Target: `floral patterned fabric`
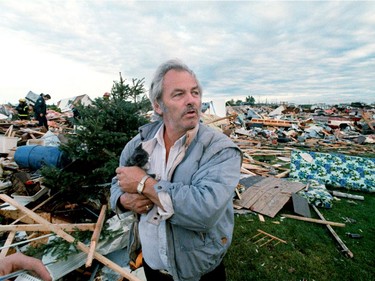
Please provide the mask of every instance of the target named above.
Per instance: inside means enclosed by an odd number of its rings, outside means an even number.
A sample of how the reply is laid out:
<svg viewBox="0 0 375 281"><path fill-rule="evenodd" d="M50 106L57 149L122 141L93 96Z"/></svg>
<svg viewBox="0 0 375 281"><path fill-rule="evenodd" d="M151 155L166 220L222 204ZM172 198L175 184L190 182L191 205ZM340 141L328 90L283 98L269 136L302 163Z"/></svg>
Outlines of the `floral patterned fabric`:
<svg viewBox="0 0 375 281"><path fill-rule="evenodd" d="M333 196L329 193L324 184L319 184L318 181L312 180L310 181L309 182L309 186L307 190L302 190L298 192L298 194L307 199L308 203L309 203L318 207L328 208L332 208L332 206Z"/></svg>
<svg viewBox="0 0 375 281"><path fill-rule="evenodd" d="M353 190L371 192L375 192L375 158L370 158L351 156L340 154L333 154L293 150L291 156L290 177L308 182L310 180L315 180L322 184Z"/></svg>

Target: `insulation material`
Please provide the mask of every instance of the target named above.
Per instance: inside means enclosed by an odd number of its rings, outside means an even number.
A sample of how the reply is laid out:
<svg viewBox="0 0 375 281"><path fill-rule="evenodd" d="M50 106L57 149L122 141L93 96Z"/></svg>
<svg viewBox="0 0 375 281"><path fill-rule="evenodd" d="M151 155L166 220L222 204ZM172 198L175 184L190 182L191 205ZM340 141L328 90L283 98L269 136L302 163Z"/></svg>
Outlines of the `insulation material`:
<svg viewBox="0 0 375 281"><path fill-rule="evenodd" d="M334 186L335 187L340 187L351 190L371 192L375 192L375 158L369 158L345 155L341 154L310 152L295 150L293 150L291 156L290 177L305 181L316 180L321 184Z"/></svg>

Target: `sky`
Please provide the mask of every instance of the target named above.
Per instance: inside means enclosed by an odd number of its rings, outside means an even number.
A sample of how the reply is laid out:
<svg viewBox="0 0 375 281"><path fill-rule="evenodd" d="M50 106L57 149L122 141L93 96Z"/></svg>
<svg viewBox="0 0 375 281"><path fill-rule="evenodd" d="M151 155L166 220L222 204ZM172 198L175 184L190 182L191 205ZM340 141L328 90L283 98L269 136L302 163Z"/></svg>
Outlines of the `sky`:
<svg viewBox="0 0 375 281"><path fill-rule="evenodd" d="M243 100L252 95L256 102L280 103L287 102L298 104L324 103L331 104L356 102L375 103L375 1L167 1L31 0L0 0L0 104L9 103L15 104L29 92L50 94L52 98L47 104L56 104L59 100L85 94L91 98L102 97L105 92L110 92L114 81L119 81L120 75L130 83L133 78L144 79L146 91L157 67L166 60L177 58L186 63L196 74L203 87L203 100Z"/></svg>

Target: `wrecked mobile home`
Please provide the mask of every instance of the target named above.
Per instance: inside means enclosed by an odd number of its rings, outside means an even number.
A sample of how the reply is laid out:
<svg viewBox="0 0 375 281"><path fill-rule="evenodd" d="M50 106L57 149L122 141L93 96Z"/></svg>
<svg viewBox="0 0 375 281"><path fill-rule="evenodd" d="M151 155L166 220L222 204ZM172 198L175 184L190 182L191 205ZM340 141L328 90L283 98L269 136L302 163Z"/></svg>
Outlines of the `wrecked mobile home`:
<svg viewBox="0 0 375 281"><path fill-rule="evenodd" d="M315 109L307 110L292 106L227 106L225 114L218 114L213 103L208 103L202 116L202 122L221 131L233 140L241 149L244 157L241 169L241 179L233 196L234 210L238 215L252 213L260 221L275 219L280 216L284 219L303 220L315 224L325 224L346 257L352 258L355 254L336 233L333 227L345 227L344 223L329 221L321 215L319 208L334 208L334 198L348 198L361 202L367 194L375 192L375 108ZM84 169L98 170L97 164L87 165L77 159L70 159L60 148L72 136L80 133L79 126L73 124L71 110L61 113L50 110L48 115L50 130L45 133L34 120L11 120L4 118L0 121L1 179L0 184L1 258L13 252L41 248L47 249L40 256L50 271L54 280L112 280L145 280L141 264L130 264L126 254L129 226L133 220L127 212L120 217L112 213L105 200L108 194L102 193L102 200L88 198L77 202L53 186L64 180L56 174L55 183L45 179L40 172L47 165L68 172ZM288 241L259 229L254 238L255 244L261 247L274 243L288 243ZM94 187L109 190L109 182L100 182ZM292 203L294 207L293 213L287 212L286 207ZM350 191L363 192L363 196L352 195ZM330 187L340 188L342 192L332 191Z"/></svg>

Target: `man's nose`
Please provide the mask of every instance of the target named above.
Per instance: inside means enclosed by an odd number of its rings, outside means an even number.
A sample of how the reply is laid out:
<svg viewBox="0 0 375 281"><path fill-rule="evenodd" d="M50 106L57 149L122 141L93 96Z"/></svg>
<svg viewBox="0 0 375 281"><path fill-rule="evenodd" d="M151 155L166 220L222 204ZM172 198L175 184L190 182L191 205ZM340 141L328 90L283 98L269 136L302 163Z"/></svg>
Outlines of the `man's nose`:
<svg viewBox="0 0 375 281"><path fill-rule="evenodd" d="M200 101L200 96L198 96L193 93L189 93L187 96L186 104L195 104Z"/></svg>

